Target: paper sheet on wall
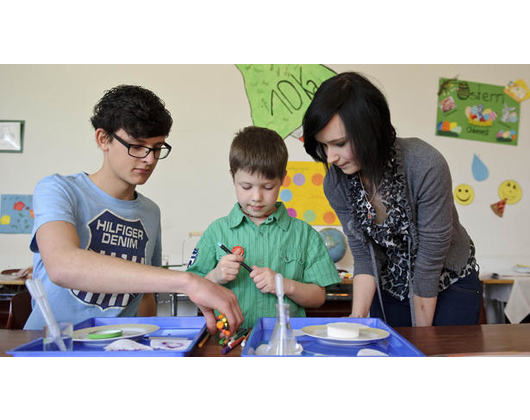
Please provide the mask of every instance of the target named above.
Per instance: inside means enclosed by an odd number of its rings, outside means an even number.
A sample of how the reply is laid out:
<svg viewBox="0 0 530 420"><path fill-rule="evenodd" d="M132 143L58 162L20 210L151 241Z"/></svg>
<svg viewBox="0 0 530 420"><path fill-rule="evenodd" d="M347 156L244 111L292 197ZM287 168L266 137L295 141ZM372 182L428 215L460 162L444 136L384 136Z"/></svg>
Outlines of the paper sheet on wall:
<svg viewBox="0 0 530 420"><path fill-rule="evenodd" d="M322 163L312 162L288 162L287 169L287 175L280 190L280 199L285 205L290 216L303 220L312 225L336 226L341 224L335 213L329 204L323 192L323 182L325 174L325 169Z"/></svg>
<svg viewBox="0 0 530 420"><path fill-rule="evenodd" d="M244 79L245 89L250 103L252 120L254 125L271 129L277 132L284 139L301 126L303 117L316 91L322 82L335 75L334 71L322 65L314 64L251 64L245 65L239 64L235 66L241 71Z"/></svg>
<svg viewBox="0 0 530 420"><path fill-rule="evenodd" d="M439 78L439 92L437 100L437 110L436 135L454 137L492 143L517 146L519 134L520 103L504 92L504 86L499 86L453 79Z"/></svg>
<svg viewBox="0 0 530 420"><path fill-rule="evenodd" d="M0 208L0 233L14 234L21 233L31 233L34 219L32 203L32 195L12 195L7 194L1 195Z"/></svg>

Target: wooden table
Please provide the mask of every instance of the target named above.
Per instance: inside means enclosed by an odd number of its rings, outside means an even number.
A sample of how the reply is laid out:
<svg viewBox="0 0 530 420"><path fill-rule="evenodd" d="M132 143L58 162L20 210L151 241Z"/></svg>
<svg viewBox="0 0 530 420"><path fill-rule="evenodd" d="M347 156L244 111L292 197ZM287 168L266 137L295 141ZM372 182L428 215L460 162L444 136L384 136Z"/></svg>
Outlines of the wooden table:
<svg viewBox="0 0 530 420"><path fill-rule="evenodd" d="M397 332L414 345L427 356L455 355L506 354L526 353L530 356L530 324L487 324L472 326L434 327L406 327L396 328ZM8 330L0 329L0 356L6 356L5 351L19 346L42 336L40 331ZM196 348L191 352L191 356L198 357L240 357L242 350L241 345L224 355L221 352L222 348L217 343L215 338L211 337L201 349Z"/></svg>
<svg viewBox="0 0 530 420"><path fill-rule="evenodd" d="M34 331L16 330L0 329L0 356L10 356L5 353L5 351L15 348L23 344L38 338L42 337L42 331Z"/></svg>
<svg viewBox="0 0 530 420"><path fill-rule="evenodd" d="M497 284L506 285L513 285L514 283L514 279L502 278L497 278L495 279L491 278L485 278L479 280L485 285L499 285Z"/></svg>
<svg viewBox="0 0 530 420"><path fill-rule="evenodd" d="M530 324L481 324L483 325L463 326L417 327L416 328L408 327L395 328L396 331L413 344L427 356L472 354L523 353L530 355Z"/></svg>

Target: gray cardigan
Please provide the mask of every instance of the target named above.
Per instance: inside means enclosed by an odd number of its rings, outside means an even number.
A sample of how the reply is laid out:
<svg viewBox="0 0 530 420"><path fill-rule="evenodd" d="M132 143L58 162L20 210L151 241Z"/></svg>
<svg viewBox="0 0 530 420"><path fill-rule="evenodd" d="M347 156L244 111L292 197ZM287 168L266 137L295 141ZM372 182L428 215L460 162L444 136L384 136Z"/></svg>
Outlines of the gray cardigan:
<svg viewBox="0 0 530 420"><path fill-rule="evenodd" d="M406 193L412 214L412 222L409 232L412 239L412 247L418 248L412 280L414 294L423 297L435 297L438 292L442 268L447 268L458 272L464 268L468 260L470 245L470 237L459 221L452 194L452 181L449 168L442 154L429 144L417 138L396 139L398 171L406 177ZM339 218L349 243L354 259L354 275L363 274L375 275L373 268L376 264L379 272L385 257L382 250L369 238L365 236L353 217L351 205L348 198L349 182L347 175L333 165L328 171L324 181L324 192L330 204ZM371 257L368 241L372 242L375 253L375 262Z"/></svg>

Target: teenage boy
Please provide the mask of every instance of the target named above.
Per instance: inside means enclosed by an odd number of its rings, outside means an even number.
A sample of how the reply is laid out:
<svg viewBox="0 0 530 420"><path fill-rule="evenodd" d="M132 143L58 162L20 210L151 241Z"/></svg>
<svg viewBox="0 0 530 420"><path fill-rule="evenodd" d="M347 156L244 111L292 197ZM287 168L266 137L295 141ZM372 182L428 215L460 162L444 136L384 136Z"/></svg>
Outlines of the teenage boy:
<svg viewBox="0 0 530 420"><path fill-rule="evenodd" d="M283 139L275 132L266 128L248 127L238 133L232 143L229 156L230 172L235 188L237 201L229 215L214 221L202 235L193 253L187 271L206 277L214 283L223 284L236 294L245 319L243 326L252 327L259 317L275 317L277 300L275 282L276 271L284 276L285 302L290 304L290 317L305 317L304 307L320 307L325 301L325 286L341 282L338 272L319 233L304 221L290 217L283 203L277 201L280 188L286 175L288 152ZM221 244L234 253L229 254L217 244ZM244 262L251 271L241 266Z"/></svg>
<svg viewBox="0 0 530 420"><path fill-rule="evenodd" d="M152 92L139 86L121 85L108 91L96 105L91 121L94 128L96 143L103 153L102 167L93 174L80 173L68 176L56 174L45 178L39 182L34 191L34 209L35 219L30 248L34 253L34 277L42 280L56 320L76 323L92 317L135 316L144 292L153 305L153 293L185 293L200 308L206 319L209 331L216 332L214 308L226 313L232 328L236 329L244 321L235 295L230 291L194 274L159 268L161 261L160 209L155 203L136 191L136 186L146 183L159 161L169 155L172 147L165 142L173 121L163 102ZM33 309L24 329L41 329L45 321L39 309Z"/></svg>

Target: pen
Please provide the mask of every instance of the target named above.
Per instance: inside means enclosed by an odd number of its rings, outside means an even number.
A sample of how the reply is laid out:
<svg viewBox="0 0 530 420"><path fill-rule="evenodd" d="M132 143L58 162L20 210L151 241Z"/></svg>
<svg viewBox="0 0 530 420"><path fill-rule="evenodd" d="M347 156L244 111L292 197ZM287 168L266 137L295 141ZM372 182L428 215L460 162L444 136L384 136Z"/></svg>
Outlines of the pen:
<svg viewBox="0 0 530 420"><path fill-rule="evenodd" d="M202 340L199 342L198 347L198 348L202 348L206 342L210 337L211 336L209 332L210 331L206 331L206 333Z"/></svg>
<svg viewBox="0 0 530 420"><path fill-rule="evenodd" d="M242 343L241 344L242 347L245 347L247 341L251 333L252 329L249 329L249 330Z"/></svg>
<svg viewBox="0 0 530 420"><path fill-rule="evenodd" d="M245 337L247 334L249 330L248 328L244 328L240 330L230 338L228 344L235 341L241 337Z"/></svg>
<svg viewBox="0 0 530 420"><path fill-rule="evenodd" d="M232 254L232 253L227 247L220 243L218 243L218 246L224 251L228 254ZM249 273L253 271L252 270L248 265L243 262L240 262L241 266L246 269Z"/></svg>
<svg viewBox="0 0 530 420"><path fill-rule="evenodd" d="M234 343L230 343L222 350L222 354L225 354L232 350L232 349L238 345L243 341L245 337L240 337L240 338L233 342Z"/></svg>

